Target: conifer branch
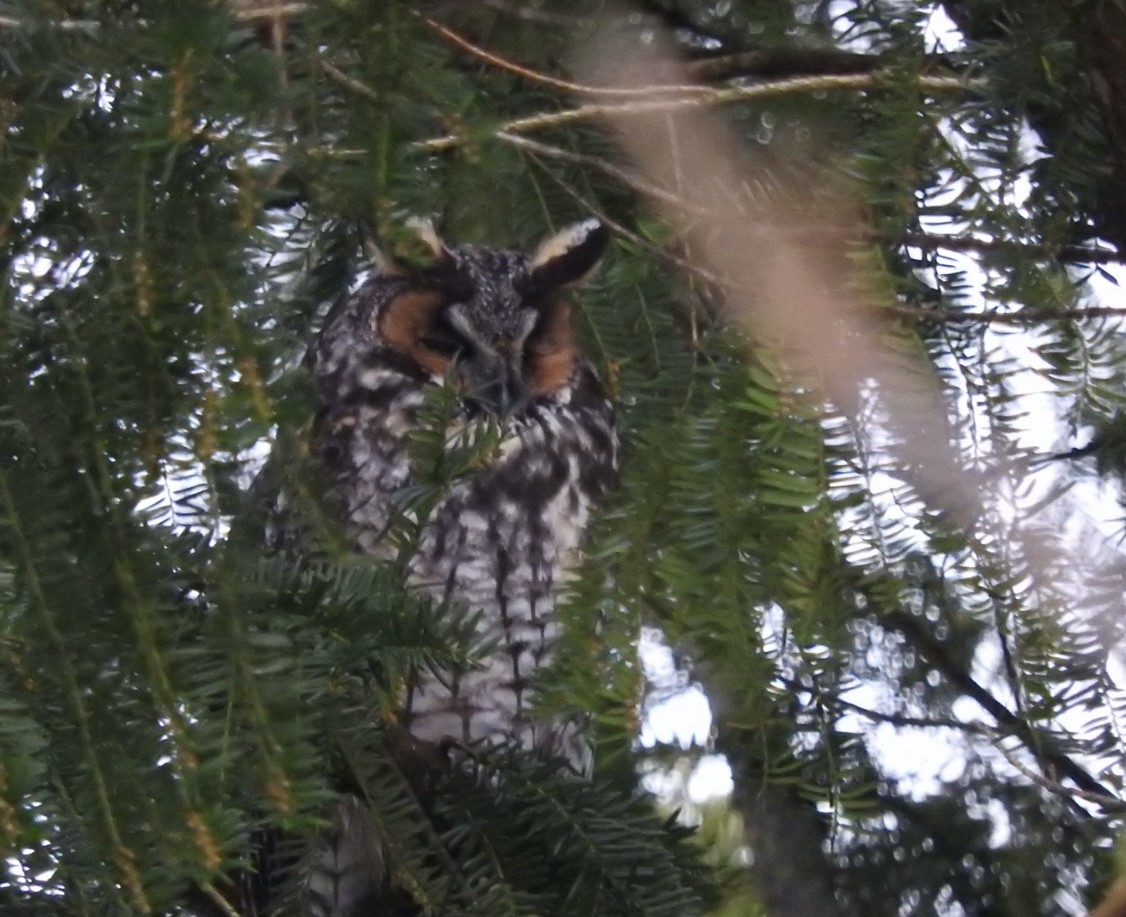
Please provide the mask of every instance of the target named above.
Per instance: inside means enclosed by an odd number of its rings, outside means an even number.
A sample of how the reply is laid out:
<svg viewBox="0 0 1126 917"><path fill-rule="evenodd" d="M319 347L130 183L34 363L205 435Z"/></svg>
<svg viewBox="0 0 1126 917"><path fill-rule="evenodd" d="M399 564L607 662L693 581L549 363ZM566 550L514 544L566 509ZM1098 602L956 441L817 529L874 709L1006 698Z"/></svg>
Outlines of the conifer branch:
<svg viewBox="0 0 1126 917"><path fill-rule="evenodd" d="M556 112L545 112L511 120L498 128L497 132L519 134L592 120L645 114L666 113L780 96L835 91L849 91L878 88L889 83L890 74L879 72L875 73L800 77L759 83L747 86L706 87L690 97L648 98L643 96L627 103L592 103ZM979 91L986 85L983 80L938 76L919 76L916 82L920 90L935 94ZM466 135L452 133L415 144L416 149L434 152L444 151L464 145L469 139Z"/></svg>
<svg viewBox="0 0 1126 917"><path fill-rule="evenodd" d="M941 728L958 730L970 733L993 735L996 731L981 723L941 717L916 717L905 714L889 713L873 710L837 697L834 703L864 718L897 726L916 728ZM790 683L796 690L802 686Z"/></svg>
<svg viewBox="0 0 1126 917"><path fill-rule="evenodd" d="M1126 308L1103 306L1051 309L1022 310L1010 312L991 311L987 312L942 308L881 305L874 311L878 314L916 322L960 323L973 322L999 324L1030 325L1053 321L1079 321L1100 318L1126 318ZM704 267L683 257L669 246L662 246L634 232L600 208L551 171L544 167L544 172L581 205L585 211L596 217L618 236L673 267L716 287L731 292L740 292L741 288ZM531 153L533 160L539 155L583 165L593 166L622 181L630 187L659 199L674 201L687 210L690 205L632 173L598 157L566 150L516 135L497 135L499 139ZM873 235L871 240L888 242ZM763 233L771 233L773 229L764 229ZM1078 457L1070 453L1064 457ZM943 242L946 237L935 237Z"/></svg>
<svg viewBox="0 0 1126 917"><path fill-rule="evenodd" d="M198 763L197 753L191 744L189 722L177 701L165 658L157 641L158 629L153 608L143 596L131 563L126 521L121 518L114 490L114 483L99 430L94 385L87 371L87 359L76 361L76 376L89 442L92 446L86 470L90 475L95 493L107 522L107 533L115 544L117 559L113 567L113 574L123 599L122 605L130 623L148 679L147 687L160 714L168 725L168 733L175 752L169 758L178 778L176 782L177 794L186 812L190 811L194 800L189 797L193 786L190 777ZM77 354L83 352L82 344L71 324L65 323L66 331Z"/></svg>
<svg viewBox="0 0 1126 917"><path fill-rule="evenodd" d="M938 249L943 248L960 251L985 252L1023 251L1053 257L1063 262L1101 264L1126 263L1126 258L1118 250L1074 245L1053 246L998 238L987 238L915 232L904 235L901 244L927 249Z"/></svg>
<svg viewBox="0 0 1126 917"><path fill-rule="evenodd" d="M1055 258L1068 263L1123 263L1126 259L1117 251L1079 246L1053 247L1041 244L973 237L920 233L910 233L898 240L875 232L866 236L873 241L935 249L944 248L963 251L1018 251ZM642 176L603 157L569 150L500 129L494 136L505 143L548 158L596 169L634 191L662 202L675 205L686 212L704 215L705 211L672 192L649 181ZM1126 315L1126 310L1107 307L1093 307L1081 309L1037 310L1035 314L1021 313L968 313L956 310L928 310L925 317L943 320L970 320L1023 323L1052 319L1064 320L1105 316ZM816 228L764 226L761 232L773 236L785 232L805 240L821 236L838 239L844 228L829 226ZM919 310L903 309L899 314L911 318L920 318Z"/></svg>
<svg viewBox="0 0 1126 917"><path fill-rule="evenodd" d="M1107 306L1097 306L1049 309L1023 309L1011 312L989 311L968 311L952 308L910 307L903 306L880 306L877 314L888 314L915 322L1008 324L1015 325L1030 325L1053 321L1078 321L1102 318L1126 318L1126 308Z"/></svg>
<svg viewBox="0 0 1126 917"><path fill-rule="evenodd" d="M5 472L0 468L0 505L6 525L13 536L31 602L54 651L78 734L79 744L93 780L99 820L113 851L113 857L121 882L135 906L145 913L150 910L142 879L136 868L136 854L126 845L120 830L106 772L95 746L86 697L71 658L71 651L57 623L39 575L38 564L24 529L23 523Z"/></svg>
<svg viewBox="0 0 1126 917"><path fill-rule="evenodd" d="M1020 740L1037 758L1042 760L1056 772L1070 780L1081 790L1106 800L1116 800L1119 804L1123 804L1084 768L1057 747L1056 743L1050 736L1033 730L1027 722L1012 712L950 657L939 640L929 633L919 621L906 612L894 611L882 617L882 623L900 632L931 665L959 690L976 702L993 717L1001 728Z"/></svg>
<svg viewBox="0 0 1126 917"><path fill-rule="evenodd" d="M1052 321L1079 321L1100 318L1126 318L1126 308L1103 306L1051 309L1022 310L1010 312L991 311L987 312L942 308L882 305L875 310L880 315L889 315L914 322L962 323L969 322L1022 325L1029 325ZM741 288L704 267L685 258L669 247L660 245L634 232L600 208L545 167L544 172L557 183L589 213L594 216L621 238L670 265L708 283L728 291L739 292ZM577 164L595 167L633 189L657 199L675 203L687 212L691 205L629 171L599 157L567 150L517 135L497 134L498 139L529 152L534 160L537 155ZM1074 249L1074 253L1109 255L1102 251ZM936 244L945 244L948 237L933 237ZM890 242L873 234L870 238L874 241ZM774 234L777 228L764 228L762 232Z"/></svg>

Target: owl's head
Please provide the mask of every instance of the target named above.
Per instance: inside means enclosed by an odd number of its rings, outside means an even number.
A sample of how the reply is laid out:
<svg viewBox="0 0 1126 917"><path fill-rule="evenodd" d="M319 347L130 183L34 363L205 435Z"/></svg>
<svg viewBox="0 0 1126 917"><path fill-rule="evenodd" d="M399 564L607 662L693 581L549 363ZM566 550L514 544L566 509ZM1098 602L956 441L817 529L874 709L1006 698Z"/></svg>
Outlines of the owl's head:
<svg viewBox="0 0 1126 917"><path fill-rule="evenodd" d="M531 255L468 245L447 245L429 229L419 232L433 255L433 263L421 268L407 268L376 255L377 273L394 283L394 291L380 302L371 317L377 343L403 357L432 376L457 386L467 404L502 417L513 415L537 397L557 392L569 382L579 357L573 334L567 292L590 274L606 246L610 234L600 222L592 219L576 224L545 240Z"/></svg>

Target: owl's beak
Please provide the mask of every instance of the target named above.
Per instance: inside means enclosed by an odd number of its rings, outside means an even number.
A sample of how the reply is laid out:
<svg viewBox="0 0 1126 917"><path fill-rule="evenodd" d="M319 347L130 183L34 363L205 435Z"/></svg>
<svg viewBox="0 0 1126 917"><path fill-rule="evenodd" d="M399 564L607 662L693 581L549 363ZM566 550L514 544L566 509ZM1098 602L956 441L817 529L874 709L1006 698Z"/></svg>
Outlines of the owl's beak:
<svg viewBox="0 0 1126 917"><path fill-rule="evenodd" d="M520 353L488 352L479 351L465 361L461 367L464 396L472 403L501 418L510 416L526 404L530 394L521 372L521 357Z"/></svg>
<svg viewBox="0 0 1126 917"><path fill-rule="evenodd" d="M538 319L538 313L532 309L523 309L510 333L493 338L487 338L481 335L462 305L453 305L447 312L447 319L469 344L468 351L457 361L457 371L464 396L469 402L501 418L510 416L523 407L530 398L531 392L523 377L523 348Z"/></svg>

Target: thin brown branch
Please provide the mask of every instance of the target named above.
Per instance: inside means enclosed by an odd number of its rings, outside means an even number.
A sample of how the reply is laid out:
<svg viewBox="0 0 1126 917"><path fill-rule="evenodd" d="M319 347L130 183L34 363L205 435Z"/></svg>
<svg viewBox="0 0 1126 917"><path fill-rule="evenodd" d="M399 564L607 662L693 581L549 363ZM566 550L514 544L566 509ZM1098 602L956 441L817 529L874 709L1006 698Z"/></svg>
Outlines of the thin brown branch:
<svg viewBox="0 0 1126 917"><path fill-rule="evenodd" d="M100 26L100 22L89 20L60 19L50 20L40 20L7 16L0 16L0 29L18 29L39 27L44 25L63 31L72 31L95 32Z"/></svg>
<svg viewBox="0 0 1126 917"><path fill-rule="evenodd" d="M323 72L335 83L363 97L373 101L379 101L379 95L376 90L349 76L328 61L322 58L318 62Z"/></svg>
<svg viewBox="0 0 1126 917"><path fill-rule="evenodd" d="M585 121L645 114L666 113L793 94L808 94L832 91L872 89L887 83L887 75L881 72L868 74L813 76L765 82L747 86L723 87L703 87L701 91L688 97L682 96L647 98L643 96L626 103L593 103L555 112L547 112L511 120L497 129L510 134L525 133ZM982 81L948 77L920 76L917 81L921 90L934 93L967 92L982 88ZM455 148L467 142L468 136L460 134L449 134L416 144L416 148L434 152Z"/></svg>
<svg viewBox="0 0 1126 917"><path fill-rule="evenodd" d="M661 93L680 93L699 94L706 91L706 87L697 84L679 85L661 85L636 89L626 89L610 87L601 87L577 83L555 77L524 66L475 44L451 29L422 14L415 14L429 27L450 43L477 58L495 67L518 75L530 81L548 85L565 91L589 95L601 95L617 97L649 97Z"/></svg>
<svg viewBox="0 0 1126 917"><path fill-rule="evenodd" d="M305 2L261 3L251 6L233 0L229 4L232 16L238 21L248 23L267 22L295 17L305 12L310 6ZM45 20L7 16L0 16L0 29L18 29L45 26L63 31L73 31L96 32L103 24L96 20L54 19Z"/></svg>
<svg viewBox="0 0 1126 917"><path fill-rule="evenodd" d="M267 22L296 17L307 11L309 4L302 2L258 3L251 5L245 0L236 0L230 4L234 18L242 22Z"/></svg>
<svg viewBox="0 0 1126 917"><path fill-rule="evenodd" d="M601 87L575 83L528 68L475 44L453 30L416 11L417 16L451 44L487 63L534 81L568 91L594 95L629 96L660 92L678 92L699 93L702 83L722 81L749 76L761 79L775 79L802 76L870 73L887 68L891 62L887 55L865 54L830 48L787 48L753 49L698 58L684 65L686 73L698 82L687 85L666 85L643 88ZM573 27L582 21L547 15L525 8L515 9L499 2L488 4L507 13L547 24ZM949 63L944 56L935 56L927 60L928 70Z"/></svg>
<svg viewBox="0 0 1126 917"><path fill-rule="evenodd" d="M233 907L214 886L209 883L200 883L199 888L210 904L214 906L223 917L242 917L238 910Z"/></svg>
<svg viewBox="0 0 1126 917"><path fill-rule="evenodd" d="M504 131L497 131L496 138L506 143L531 153L574 164L595 168L633 190L670 203L684 203L676 195L609 161L600 157L571 151Z"/></svg>
<svg viewBox="0 0 1126 917"><path fill-rule="evenodd" d="M1042 788L1058 796L1080 799L1100 806L1106 813L1126 812L1126 802L1114 796L1085 790L1064 785L1059 782L1029 768L1020 761L998 741L994 743L995 749L1005 758L1007 762L1024 776Z"/></svg>

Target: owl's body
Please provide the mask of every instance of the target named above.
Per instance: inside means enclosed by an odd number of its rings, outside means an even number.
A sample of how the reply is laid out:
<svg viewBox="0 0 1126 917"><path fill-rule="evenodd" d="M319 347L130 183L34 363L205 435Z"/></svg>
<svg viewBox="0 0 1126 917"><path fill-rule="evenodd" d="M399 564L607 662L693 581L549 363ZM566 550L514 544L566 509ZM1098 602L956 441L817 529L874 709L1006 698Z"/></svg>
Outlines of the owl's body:
<svg viewBox="0 0 1126 917"><path fill-rule="evenodd" d="M477 616L483 643L494 648L476 666L460 671L410 673L402 701L401 722L417 740L462 745L513 743L541 754L564 756L577 770L586 767L585 743L576 724L536 722L529 712L533 676L548 660L560 629L553 613L559 592L578 557L581 536L592 504L608 490L615 476L617 445L612 409L594 371L573 344L565 289L591 270L606 241L605 229L591 220L551 239L533 256L466 246L448 247L430 237L439 263L425 270L405 272L386 264L332 309L308 355L320 406L313 445L328 475L329 497L354 547L378 559L392 559L399 550L387 537L412 482L410 437L432 386L453 386L463 406L445 434L451 444L500 431L486 457L472 473L458 478L422 520L417 549L408 562L410 583L436 600Z"/></svg>

